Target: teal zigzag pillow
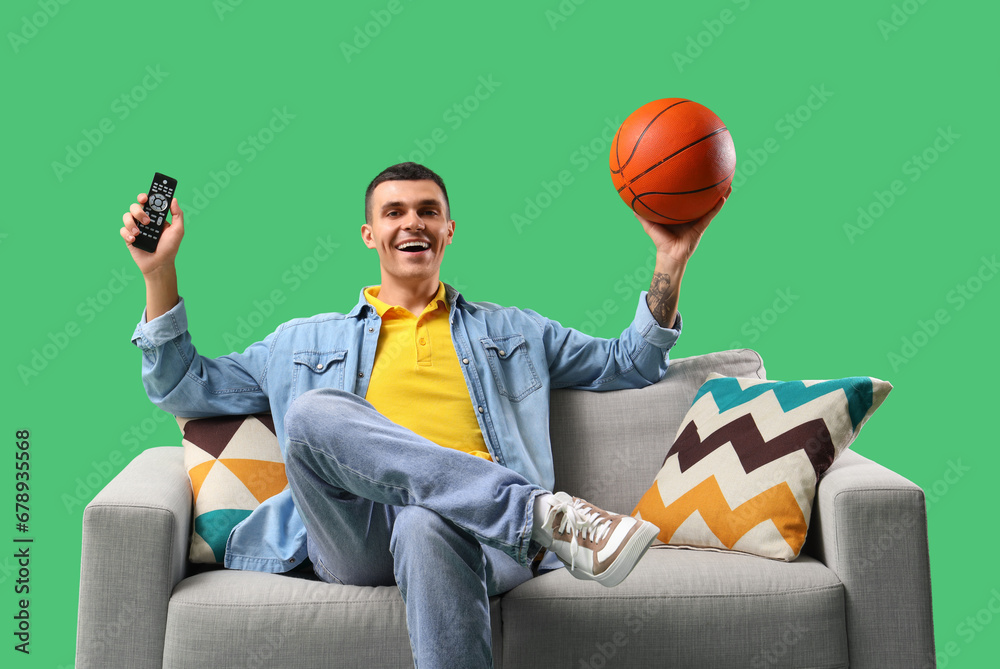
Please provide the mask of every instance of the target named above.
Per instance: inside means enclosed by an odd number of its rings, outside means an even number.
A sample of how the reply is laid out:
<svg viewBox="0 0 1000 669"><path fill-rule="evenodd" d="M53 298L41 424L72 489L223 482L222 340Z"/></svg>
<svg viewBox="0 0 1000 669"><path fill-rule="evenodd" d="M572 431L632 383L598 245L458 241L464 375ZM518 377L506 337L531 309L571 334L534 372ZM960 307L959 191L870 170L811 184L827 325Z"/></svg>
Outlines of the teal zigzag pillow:
<svg viewBox="0 0 1000 669"><path fill-rule="evenodd" d="M833 380L788 382L726 377L712 373L700 388L653 483L632 513L659 526L658 543L679 547L738 551L780 560L795 560L805 542L817 481L852 442L892 388L890 383L870 377L852 377Z"/></svg>

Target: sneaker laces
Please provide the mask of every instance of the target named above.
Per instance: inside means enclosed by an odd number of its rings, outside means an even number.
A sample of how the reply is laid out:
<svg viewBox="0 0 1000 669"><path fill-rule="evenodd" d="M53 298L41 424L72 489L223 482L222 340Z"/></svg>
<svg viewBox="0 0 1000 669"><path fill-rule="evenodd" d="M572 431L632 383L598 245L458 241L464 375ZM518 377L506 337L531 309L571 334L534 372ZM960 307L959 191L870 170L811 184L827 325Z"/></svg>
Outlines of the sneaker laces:
<svg viewBox="0 0 1000 669"><path fill-rule="evenodd" d="M608 533L612 524L612 519L603 516L594 510L593 506L578 498L561 498L557 495L557 501L552 503L543 523L543 528L554 532L554 523L556 515L562 514L558 529L560 535L570 531L572 537L570 543L570 570L575 569L575 559L580 548L578 539L581 535L585 539L589 538L596 542L604 538Z"/></svg>

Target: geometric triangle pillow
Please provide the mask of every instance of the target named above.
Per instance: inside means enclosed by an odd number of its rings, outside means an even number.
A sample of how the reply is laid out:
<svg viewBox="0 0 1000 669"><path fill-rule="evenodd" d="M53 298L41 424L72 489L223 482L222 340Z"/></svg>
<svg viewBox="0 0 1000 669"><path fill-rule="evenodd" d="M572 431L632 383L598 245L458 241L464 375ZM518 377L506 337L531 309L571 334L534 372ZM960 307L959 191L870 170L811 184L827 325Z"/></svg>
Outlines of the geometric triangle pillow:
<svg viewBox="0 0 1000 669"><path fill-rule="evenodd" d="M183 435L184 458L192 488L193 500L193 527L189 555L190 562L223 564L226 544L232 529L266 499L282 491L288 484L272 417L268 412L249 416L227 416L196 419L176 417Z"/></svg>
<svg viewBox="0 0 1000 669"><path fill-rule="evenodd" d="M661 529L655 543L688 548L741 552L784 561L796 559L805 543L817 480L850 445L892 388L890 383L870 377L854 377L836 380L787 382L724 377L713 373L699 390L654 481L631 514L655 524Z"/></svg>

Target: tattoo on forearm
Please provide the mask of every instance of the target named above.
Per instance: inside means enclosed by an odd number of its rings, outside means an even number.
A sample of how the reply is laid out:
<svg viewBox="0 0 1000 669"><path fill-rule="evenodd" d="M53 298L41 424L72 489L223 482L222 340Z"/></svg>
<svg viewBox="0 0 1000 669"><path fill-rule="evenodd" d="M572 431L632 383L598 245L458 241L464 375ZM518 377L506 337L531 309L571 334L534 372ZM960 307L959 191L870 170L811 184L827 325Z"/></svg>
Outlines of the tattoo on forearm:
<svg viewBox="0 0 1000 669"><path fill-rule="evenodd" d="M670 327L672 323L672 315L676 311L677 295L668 274L657 272L653 276L647 298L647 304L651 313L661 327Z"/></svg>

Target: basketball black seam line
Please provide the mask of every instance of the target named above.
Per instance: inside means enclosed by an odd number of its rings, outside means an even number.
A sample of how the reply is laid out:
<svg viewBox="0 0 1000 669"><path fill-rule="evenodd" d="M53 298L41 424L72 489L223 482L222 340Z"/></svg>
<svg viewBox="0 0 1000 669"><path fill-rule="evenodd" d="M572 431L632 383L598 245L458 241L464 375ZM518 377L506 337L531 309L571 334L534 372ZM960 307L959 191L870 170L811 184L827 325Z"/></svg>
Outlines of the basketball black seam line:
<svg viewBox="0 0 1000 669"><path fill-rule="evenodd" d="M621 174L622 167L619 153L620 137L621 130L623 126L620 126L616 133L613 141L614 143L614 147L615 157L618 164L618 171L612 170L612 174Z"/></svg>
<svg viewBox="0 0 1000 669"><path fill-rule="evenodd" d="M729 131L724 125L723 127L712 132L705 136L700 138L676 151L658 162L652 165L638 175L636 175L628 181L629 185L633 182L682 152L698 144L703 141L724 131Z"/></svg>
<svg viewBox="0 0 1000 669"><path fill-rule="evenodd" d="M621 171L624 168L621 164L620 158L618 155L617 149L620 144L620 136L621 126L616 134L616 139L618 140L616 143L616 158L619 164L619 173L624 181L625 178ZM628 187L629 191L634 197L632 204L631 203L630 207L634 212L634 203L638 196L632 190L628 185L627 181L624 187ZM620 194L622 189L621 188L616 190ZM639 145L637 141L636 146ZM634 147L633 152L634 154Z"/></svg>
<svg viewBox="0 0 1000 669"><path fill-rule="evenodd" d="M616 159L619 164L619 173L620 175L623 168L621 164L620 158L618 154L618 147L620 144L620 139L621 125L615 137L615 149ZM633 190L629 187L629 192L634 196L633 205L637 197ZM617 191L620 195L622 189L617 189ZM634 209L630 204L630 208L634 211ZM621 175L623 180L624 180L624 175Z"/></svg>
<svg viewBox="0 0 1000 669"><path fill-rule="evenodd" d="M658 212L639 200L640 204L651 212L662 218L667 219L672 221L685 222L690 222L696 219L676 219L662 214ZM633 200L632 205L634 211L634 205L639 196L636 196Z"/></svg>
<svg viewBox="0 0 1000 669"><path fill-rule="evenodd" d="M621 164L620 157L618 158L619 166L619 173L626 167L634 156L636 150L648 129L656 120L661 115L670 109L678 105L691 101L684 99L670 105L656 114L642 131L633 146L630 154L624 165Z"/></svg>
<svg viewBox="0 0 1000 669"><path fill-rule="evenodd" d="M637 197L641 197L647 195L657 194L670 195L683 195L696 193L705 191L716 187L734 175L735 170L720 181L706 187L688 191L672 192L654 191L650 191L639 193ZM630 191L634 192L630 187Z"/></svg>
<svg viewBox="0 0 1000 669"><path fill-rule="evenodd" d="M629 205L632 210L635 211L634 209L634 205L639 196L635 194L635 193L631 188L629 185L628 188L629 192L633 195L633 199L630 205ZM640 204L642 204L641 202L640 200Z"/></svg>
<svg viewBox="0 0 1000 669"><path fill-rule="evenodd" d="M670 105L659 112L647 125L643 130L633 146L630 155L623 166L619 157L619 172L627 166L631 160L638 146L641 142L647 130L655 121L658 117L670 109L676 106L690 101L691 100L684 99Z"/></svg>
<svg viewBox="0 0 1000 669"><path fill-rule="evenodd" d="M733 171L724 179L704 189L682 193L665 193L649 192L636 195L629 185L629 190L634 196L630 207L634 209L635 202L638 201L644 207L657 215L669 220L687 222L693 221L697 219L678 219L661 214L645 203L640 200L641 196L652 194L681 194L692 193L713 188L724 182L735 174L735 166Z"/></svg>

